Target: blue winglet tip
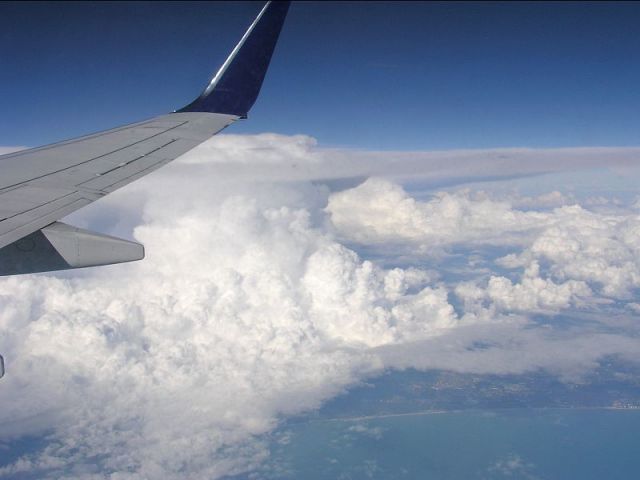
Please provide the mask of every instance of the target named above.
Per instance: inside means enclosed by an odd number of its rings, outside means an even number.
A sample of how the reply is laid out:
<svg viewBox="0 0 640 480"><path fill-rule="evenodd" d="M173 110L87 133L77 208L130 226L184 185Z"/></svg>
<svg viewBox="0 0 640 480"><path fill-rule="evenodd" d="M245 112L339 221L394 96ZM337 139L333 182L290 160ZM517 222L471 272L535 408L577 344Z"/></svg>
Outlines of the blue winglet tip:
<svg viewBox="0 0 640 480"><path fill-rule="evenodd" d="M177 112L207 112L228 114L246 118L248 112L255 102L261 87L287 13L291 2L285 1L271 1L266 3L262 10L201 95L188 105Z"/></svg>

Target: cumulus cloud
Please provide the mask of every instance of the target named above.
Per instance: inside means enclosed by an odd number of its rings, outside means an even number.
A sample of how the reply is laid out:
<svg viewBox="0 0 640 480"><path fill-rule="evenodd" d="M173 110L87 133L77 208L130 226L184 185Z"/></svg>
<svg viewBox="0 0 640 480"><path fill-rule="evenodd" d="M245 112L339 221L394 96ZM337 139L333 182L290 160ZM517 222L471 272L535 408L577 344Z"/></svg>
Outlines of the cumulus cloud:
<svg viewBox="0 0 640 480"><path fill-rule="evenodd" d="M514 210L508 202L496 201L486 198L472 198L468 192L452 193L440 192L431 200L424 202L415 200L398 184L382 178L370 178L357 187L330 196L327 208L332 223L343 238L363 244L411 243L422 251L444 244L467 243L477 241L484 243L499 243L516 242L519 234L544 226L549 222L549 218L541 212Z"/></svg>
<svg viewBox="0 0 640 480"><path fill-rule="evenodd" d="M574 306L581 299L585 299L593 294L586 282L571 280L559 284L548 278L541 278L539 272L539 265L534 261L524 272L519 282L515 282L503 276L491 276L485 285L480 285L476 282L460 282L455 288L456 295L463 300L466 313L473 315L483 312L483 306L488 302L493 307L490 313L493 314L497 311L516 312L554 312Z"/></svg>
<svg viewBox="0 0 640 480"><path fill-rule="evenodd" d="M570 330L538 327L529 314L549 314L595 305L601 296L627 294L636 284L634 256L638 234L634 214L606 216L572 205L545 211L519 209L511 202L470 191L436 192L430 200L417 200L398 182L379 175L398 171L399 159L382 162L380 153L368 164L378 175L359 184L338 187L322 179L369 174L364 153L322 150L308 136L219 136L179 161L74 215L75 224L125 236L130 234L146 245L147 257L143 262L70 273L3 278L0 282L0 342L9 370L0 387L0 441L11 447L17 439L39 438L28 450L0 466L0 476L32 478L217 478L254 469L270 454L262 435L273 430L282 418L317 408L322 402L386 368L435 368L486 373L518 373L542 368L575 379L610 354L637 361L638 341L622 334L577 328ZM486 267L454 278L435 274L431 248L462 248ZM485 256L483 245L510 248L510 255ZM393 265L393 250L409 252L403 265ZM547 153L540 154L542 164L548 166ZM405 173L419 164L407 162Z"/></svg>
<svg viewBox="0 0 640 480"><path fill-rule="evenodd" d="M485 195L466 191L439 193L429 201L417 201L399 185L383 178L370 178L359 186L331 195L326 208L333 226L341 238L358 244L406 247L424 257L443 246L467 245L520 246L522 250L497 259L496 264L504 268L525 268L523 282L514 286L507 277L491 277L485 294L512 310L533 310L547 306L567 307L573 295L590 295L587 283L592 284L601 294L619 299L629 298L632 291L640 286L640 217L632 209L616 214L597 213L575 204L558 207L548 211L517 209L510 202L493 200ZM540 262L545 262L546 277L540 278Z"/></svg>

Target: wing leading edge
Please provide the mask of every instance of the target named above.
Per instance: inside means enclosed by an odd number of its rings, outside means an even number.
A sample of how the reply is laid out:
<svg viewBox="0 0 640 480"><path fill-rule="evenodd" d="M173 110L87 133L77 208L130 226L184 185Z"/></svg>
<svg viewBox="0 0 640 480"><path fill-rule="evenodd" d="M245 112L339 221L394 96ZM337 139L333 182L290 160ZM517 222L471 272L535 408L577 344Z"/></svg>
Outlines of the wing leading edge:
<svg viewBox="0 0 640 480"><path fill-rule="evenodd" d="M289 7L289 2L267 2L222 66L199 97L184 108L149 120L46 146L0 156L0 275L41 272L125 262L142 259L145 251L140 244L77 229L57 220L168 163L206 140L240 118L245 118L257 98Z"/></svg>

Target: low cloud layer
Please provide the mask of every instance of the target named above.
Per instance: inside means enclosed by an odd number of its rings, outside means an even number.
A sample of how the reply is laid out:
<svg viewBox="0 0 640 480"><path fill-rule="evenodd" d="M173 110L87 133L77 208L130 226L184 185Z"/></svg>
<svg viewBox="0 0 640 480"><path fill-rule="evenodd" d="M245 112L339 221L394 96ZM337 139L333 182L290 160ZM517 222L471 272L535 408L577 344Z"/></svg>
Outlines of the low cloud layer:
<svg viewBox="0 0 640 480"><path fill-rule="evenodd" d="M609 355L637 362L640 358L633 293L640 279L638 257L640 221L633 205L616 207L616 212L597 212L575 204L570 192L543 192L537 196L496 196L474 190L432 191L429 198L415 198L398 178L418 168L420 162L371 154L368 171L365 153L319 150L308 136L219 136L173 164L73 216L74 224L124 236L130 234L146 245L147 259L138 263L62 274L13 277L0 280L0 343L9 370L0 387L0 447L11 453L21 441L22 450L0 466L0 478L217 478L254 469L270 455L263 434L271 432L284 417L312 410L348 387L390 368L433 368L482 373L518 373L544 369L569 381L578 379ZM589 167L606 153L589 151L570 153ZM582 324L550 321L563 315L589 318ZM539 153L538 170L553 163L549 151ZM619 149L617 162L628 167L631 149ZM475 158L493 158L499 170L505 159L475 152ZM536 159L535 150L516 153Z"/></svg>

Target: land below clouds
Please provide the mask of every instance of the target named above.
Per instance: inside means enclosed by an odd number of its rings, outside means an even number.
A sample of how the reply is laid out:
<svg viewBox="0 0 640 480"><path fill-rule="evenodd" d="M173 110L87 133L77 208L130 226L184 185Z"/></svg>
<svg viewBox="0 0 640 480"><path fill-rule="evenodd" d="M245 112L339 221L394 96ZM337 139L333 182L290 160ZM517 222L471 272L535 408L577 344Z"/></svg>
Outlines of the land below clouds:
<svg viewBox="0 0 640 480"><path fill-rule="evenodd" d="M600 409L640 409L640 367L610 359L578 383L572 383L559 380L557 376L542 371L520 375L482 375L441 371L422 371L411 369L400 371L390 371L381 376L368 381L331 400L318 411L303 417L296 417L293 422L316 420L352 420L409 414L454 412L466 410L480 410L541 408Z"/></svg>

